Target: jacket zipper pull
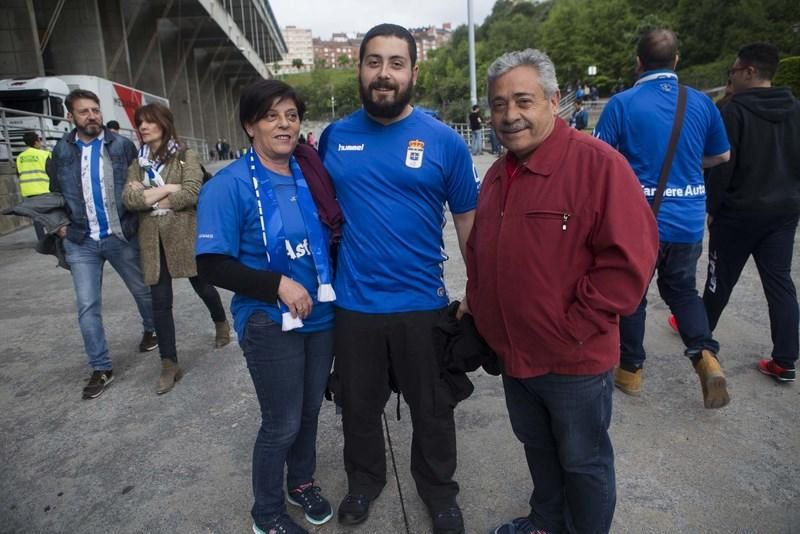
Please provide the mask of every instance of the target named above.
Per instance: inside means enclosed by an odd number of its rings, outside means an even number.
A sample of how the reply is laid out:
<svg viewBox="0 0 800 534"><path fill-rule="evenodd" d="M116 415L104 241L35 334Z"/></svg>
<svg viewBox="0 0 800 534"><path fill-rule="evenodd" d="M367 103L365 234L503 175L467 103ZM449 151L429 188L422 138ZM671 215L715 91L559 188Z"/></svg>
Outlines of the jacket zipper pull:
<svg viewBox="0 0 800 534"><path fill-rule="evenodd" d="M562 216L562 231L566 231L567 227L567 223L570 216L569 214L565 213L563 213Z"/></svg>

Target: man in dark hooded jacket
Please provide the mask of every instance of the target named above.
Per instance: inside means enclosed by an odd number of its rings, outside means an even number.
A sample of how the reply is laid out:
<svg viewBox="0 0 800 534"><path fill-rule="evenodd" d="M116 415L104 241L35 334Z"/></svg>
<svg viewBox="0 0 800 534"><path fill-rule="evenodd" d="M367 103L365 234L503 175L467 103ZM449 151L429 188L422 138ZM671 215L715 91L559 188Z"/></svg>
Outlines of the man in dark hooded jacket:
<svg viewBox="0 0 800 534"><path fill-rule="evenodd" d="M799 349L798 338L799 311L795 287L791 278L791 262L800 206L800 104L788 88L774 88L771 81L778 67L778 50L770 44L754 43L741 48L729 74L734 96L721 112L732 148L729 163L711 169L707 185L707 209L709 216L709 257L708 274L703 298L711 329L715 327L748 258L751 254L758 269L768 304L773 349L770 358L759 361L759 370L780 382L794 382Z"/></svg>

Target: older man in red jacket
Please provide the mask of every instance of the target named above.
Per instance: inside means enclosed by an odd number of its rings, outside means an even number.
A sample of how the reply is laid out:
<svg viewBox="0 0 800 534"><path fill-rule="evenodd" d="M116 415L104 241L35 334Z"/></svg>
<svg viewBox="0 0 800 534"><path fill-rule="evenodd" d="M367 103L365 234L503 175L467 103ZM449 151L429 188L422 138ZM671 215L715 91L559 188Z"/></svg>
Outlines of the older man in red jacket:
<svg viewBox="0 0 800 534"><path fill-rule="evenodd" d="M602 142L568 127L557 115L560 97L553 64L546 54L531 49L504 54L489 67L489 98L492 125L509 154L491 166L484 179L467 253L468 284L465 310L473 313L479 331L501 360L507 405L513 430L524 446L534 486L530 514L497 527L495 534L572 531L598 533L610 530L616 500L613 450L608 432L611 417L613 381L611 371L619 359L618 315L631 313L640 302L651 278L658 249L657 226L634 173L621 155Z"/></svg>

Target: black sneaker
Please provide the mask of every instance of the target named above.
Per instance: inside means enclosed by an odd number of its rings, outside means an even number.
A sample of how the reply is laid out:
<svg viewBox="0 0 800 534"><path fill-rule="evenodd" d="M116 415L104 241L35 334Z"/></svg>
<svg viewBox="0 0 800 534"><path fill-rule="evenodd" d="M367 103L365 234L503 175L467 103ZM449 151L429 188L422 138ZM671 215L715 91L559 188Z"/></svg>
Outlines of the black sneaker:
<svg viewBox="0 0 800 534"><path fill-rule="evenodd" d="M99 397L113 380L113 370L101 371L94 370L87 385L83 388L83 399L91 399Z"/></svg>
<svg viewBox="0 0 800 534"><path fill-rule="evenodd" d="M453 504L444 509L431 513L433 525L433 534L464 534L464 525L461 510L457 504Z"/></svg>
<svg viewBox="0 0 800 534"><path fill-rule="evenodd" d="M155 332L149 331L145 331L140 342L139 347L139 352L148 352L152 351L158 347L158 340Z"/></svg>
<svg viewBox="0 0 800 534"><path fill-rule="evenodd" d="M283 513L267 523L260 525L253 523L252 528L254 534L309 534L309 532L298 525L287 514Z"/></svg>
<svg viewBox="0 0 800 534"><path fill-rule="evenodd" d="M357 494L350 494L348 493L341 502L338 508L338 520L341 525L356 525L365 521L369 514L370 499L363 495Z"/></svg>
<svg viewBox="0 0 800 534"><path fill-rule="evenodd" d="M290 504L303 508L306 520L315 525L320 525L325 523L331 519L333 514L332 508L330 504L325 498L321 496L321 489L312 482L301 485L292 490L288 491L287 500Z"/></svg>
<svg viewBox="0 0 800 534"><path fill-rule="evenodd" d="M549 534L547 531L539 529L531 523L527 517L520 517L497 527L491 534Z"/></svg>

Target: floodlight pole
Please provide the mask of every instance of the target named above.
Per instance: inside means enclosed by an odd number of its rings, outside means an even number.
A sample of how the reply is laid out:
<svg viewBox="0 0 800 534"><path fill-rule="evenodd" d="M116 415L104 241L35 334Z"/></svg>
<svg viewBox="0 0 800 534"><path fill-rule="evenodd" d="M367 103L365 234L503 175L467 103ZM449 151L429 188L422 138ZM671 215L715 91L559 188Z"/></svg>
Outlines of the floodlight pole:
<svg viewBox="0 0 800 534"><path fill-rule="evenodd" d="M473 0L467 0L468 30L469 59L470 79L470 99L472 105L477 105L476 71L475 37L474 31L473 14Z"/></svg>

